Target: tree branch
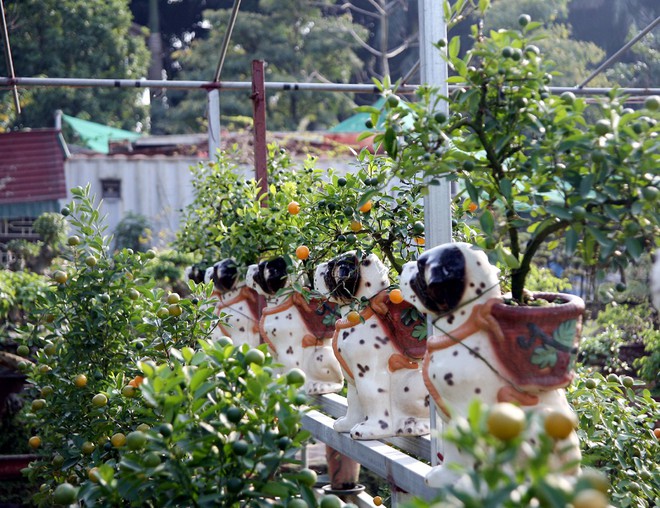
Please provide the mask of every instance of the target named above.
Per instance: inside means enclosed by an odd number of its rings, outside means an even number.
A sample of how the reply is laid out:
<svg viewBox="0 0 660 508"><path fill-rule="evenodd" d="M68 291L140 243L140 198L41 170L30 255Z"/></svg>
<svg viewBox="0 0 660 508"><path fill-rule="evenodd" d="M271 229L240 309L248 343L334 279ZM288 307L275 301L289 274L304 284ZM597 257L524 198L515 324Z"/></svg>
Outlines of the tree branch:
<svg viewBox="0 0 660 508"><path fill-rule="evenodd" d="M377 14L372 12L365 9L362 9L354 5L349 2L343 4L336 7L342 10L349 10L357 12L366 16L376 18L381 17Z"/></svg>
<svg viewBox="0 0 660 508"><path fill-rule="evenodd" d="M381 56L380 52L372 47L360 38L360 36L352 28L348 28L348 32L356 41L361 47L366 50L373 55L377 57Z"/></svg>

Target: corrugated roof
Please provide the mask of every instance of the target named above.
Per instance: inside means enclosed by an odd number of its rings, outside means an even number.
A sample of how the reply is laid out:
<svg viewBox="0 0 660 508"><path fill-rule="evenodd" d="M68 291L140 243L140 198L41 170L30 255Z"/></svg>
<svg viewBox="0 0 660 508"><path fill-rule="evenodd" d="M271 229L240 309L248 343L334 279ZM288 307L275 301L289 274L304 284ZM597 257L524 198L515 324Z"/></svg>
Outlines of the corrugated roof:
<svg viewBox="0 0 660 508"><path fill-rule="evenodd" d="M40 129L36 130L4 133L0 133L0 204L7 204L54 200L67 197L64 165L65 154L60 139L60 131L53 129Z"/></svg>

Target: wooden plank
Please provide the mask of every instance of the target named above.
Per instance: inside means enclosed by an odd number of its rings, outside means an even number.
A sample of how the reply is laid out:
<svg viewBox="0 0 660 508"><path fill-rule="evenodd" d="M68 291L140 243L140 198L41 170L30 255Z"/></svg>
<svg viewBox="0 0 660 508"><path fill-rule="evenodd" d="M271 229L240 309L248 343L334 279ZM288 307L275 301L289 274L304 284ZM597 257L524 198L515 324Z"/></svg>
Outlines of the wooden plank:
<svg viewBox="0 0 660 508"><path fill-rule="evenodd" d="M430 462L431 452L430 435L418 437L394 437L385 439L384 441L402 450L406 453ZM345 415L347 407L347 403L345 398L336 394L328 394L324 395L309 396L313 401L310 405L319 409L319 411L336 419Z"/></svg>
<svg viewBox="0 0 660 508"><path fill-rule="evenodd" d="M354 440L348 435L335 432L333 428L334 420L328 416L316 410L311 410L303 416L303 427L314 435L316 439L327 444L341 453L359 462L366 468L383 478L396 488L413 494L429 501L437 497L437 492L425 484L424 477L432 467L380 441L362 441Z"/></svg>

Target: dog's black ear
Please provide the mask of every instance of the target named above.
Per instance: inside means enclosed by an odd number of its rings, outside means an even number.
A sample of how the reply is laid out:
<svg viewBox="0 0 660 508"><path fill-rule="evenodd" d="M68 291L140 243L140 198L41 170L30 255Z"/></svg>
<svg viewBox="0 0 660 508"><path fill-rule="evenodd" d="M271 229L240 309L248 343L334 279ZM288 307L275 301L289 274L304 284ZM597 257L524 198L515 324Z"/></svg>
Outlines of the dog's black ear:
<svg viewBox="0 0 660 508"><path fill-rule="evenodd" d="M199 263L191 266L189 273L189 279L198 284L204 283L207 264L203 263Z"/></svg>
<svg viewBox="0 0 660 508"><path fill-rule="evenodd" d="M254 280L264 292L268 293L268 285L266 281L265 275L266 265L266 261L260 261L257 266L257 270L253 278Z"/></svg>
<svg viewBox="0 0 660 508"><path fill-rule="evenodd" d="M265 282L267 286L267 290L269 294L274 294L286 285L287 277L287 265L286 260L282 257L277 257L266 262L265 269Z"/></svg>

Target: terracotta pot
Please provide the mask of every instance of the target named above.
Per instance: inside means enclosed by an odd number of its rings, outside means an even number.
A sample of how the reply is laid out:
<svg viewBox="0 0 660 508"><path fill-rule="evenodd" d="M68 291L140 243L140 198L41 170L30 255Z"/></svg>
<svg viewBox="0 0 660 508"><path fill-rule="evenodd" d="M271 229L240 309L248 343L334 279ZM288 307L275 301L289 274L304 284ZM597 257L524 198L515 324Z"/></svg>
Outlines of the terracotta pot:
<svg viewBox="0 0 660 508"><path fill-rule="evenodd" d="M573 370L585 307L584 300L574 295L555 293L535 293L534 297L554 304L546 306L516 306L499 303L492 305L489 336L499 361L509 379L520 389L530 392L541 391L565 387L572 381L574 374Z"/></svg>
<svg viewBox="0 0 660 508"><path fill-rule="evenodd" d="M328 465L328 475L330 479L330 486L333 491L349 491L355 489L358 484L358 480L360 469L360 464L352 459L342 454L336 450L326 445L326 457Z"/></svg>
<svg viewBox="0 0 660 508"><path fill-rule="evenodd" d="M29 454L24 454L20 455L0 455L0 480L7 480L18 479L22 477L21 470L27 467L29 463L39 458L35 455Z"/></svg>

